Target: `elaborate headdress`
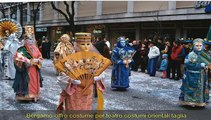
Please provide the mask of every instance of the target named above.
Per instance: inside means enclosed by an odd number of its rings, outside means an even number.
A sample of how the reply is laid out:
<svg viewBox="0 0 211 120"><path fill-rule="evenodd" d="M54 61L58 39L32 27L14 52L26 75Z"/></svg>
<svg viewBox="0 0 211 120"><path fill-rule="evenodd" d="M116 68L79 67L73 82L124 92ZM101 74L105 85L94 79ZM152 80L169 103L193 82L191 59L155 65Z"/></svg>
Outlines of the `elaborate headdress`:
<svg viewBox="0 0 211 120"><path fill-rule="evenodd" d="M25 34L29 36L28 37L32 39L33 40L35 40L34 27L29 25L28 25L24 27L25 31Z"/></svg>
<svg viewBox="0 0 211 120"><path fill-rule="evenodd" d="M66 42L70 42L70 36L68 34L64 34L60 37L60 41L66 43Z"/></svg>
<svg viewBox="0 0 211 120"><path fill-rule="evenodd" d="M121 41L125 41L126 42L126 46L128 46L127 39L123 36L119 37L117 39L117 47L122 48L122 45L120 43Z"/></svg>
<svg viewBox="0 0 211 120"><path fill-rule="evenodd" d="M76 41L77 42L91 42L91 33L86 33L82 32L80 33L76 33L75 35L76 39L75 37Z"/></svg>
<svg viewBox="0 0 211 120"><path fill-rule="evenodd" d="M80 50L77 45L78 43L83 42L91 42L91 33L79 32L80 33L75 33L75 41L74 46L76 51L80 51ZM91 47L89 51L99 53L99 52L91 43Z"/></svg>
<svg viewBox="0 0 211 120"><path fill-rule="evenodd" d="M7 34L11 35L10 34L16 33L17 38L19 38L22 34L22 28L20 24L16 21L12 19L4 18L5 19L1 19L0 22L0 38L4 38L9 36L5 35L8 33L6 32L10 32Z"/></svg>
<svg viewBox="0 0 211 120"><path fill-rule="evenodd" d="M198 42L202 43L203 45L204 41L204 40L200 38L196 38L195 40L194 38L193 44L197 43Z"/></svg>

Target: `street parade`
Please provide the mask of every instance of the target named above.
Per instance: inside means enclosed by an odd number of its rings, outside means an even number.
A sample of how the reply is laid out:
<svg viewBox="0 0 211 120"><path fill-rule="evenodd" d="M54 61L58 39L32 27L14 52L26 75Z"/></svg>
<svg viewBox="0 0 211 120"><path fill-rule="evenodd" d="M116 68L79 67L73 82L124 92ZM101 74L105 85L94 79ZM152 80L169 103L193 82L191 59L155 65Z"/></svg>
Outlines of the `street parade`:
<svg viewBox="0 0 211 120"><path fill-rule="evenodd" d="M211 86L211 26L210 17L211 5L208 1L206 6L200 2L194 1L195 5L195 10L205 8L206 15L201 23L199 18L189 20L182 22L183 17L167 22L165 18L167 8L161 6L158 14L151 21L140 14L140 21L134 20L124 23L120 23L131 19L128 15L136 16L141 10L136 7L139 5L145 8L140 2L144 5L146 1L121 1L127 3L127 14L122 19L117 16L108 15L117 13L113 13L110 9L117 4L124 6L121 2L113 1L113 5L108 1L68 1L48 2L5 3L1 3L9 8L12 13L12 7L16 6L17 12L14 12L15 17L4 15L3 11L1 12L0 25L0 86L1 93L0 106L0 111L7 111L0 116L0 119L14 119L9 116L11 110L17 112L11 116L19 116L16 120L35 119L99 119L121 119L125 120L130 119L188 119L195 120L197 115L204 120L209 120L208 116L202 112L211 110L210 98L211 94L210 90ZM185 7L186 3L181 1L166 1L170 10L176 10L190 9ZM77 6L72 12L59 10L63 2L67 8ZM96 18L89 18L91 15L87 9L96 9ZM34 16L30 18L27 14L34 15L33 11L36 5L39 11L37 18ZM31 12L26 9L21 11L19 6L31 8ZM156 8L160 1L156 5L155 1L148 1ZM7 10L7 7L2 7L1 10ZM142 11L149 17L148 12ZM86 118L83 114L88 111ZM72 15L72 22L68 15ZM50 17L48 12L53 12ZM47 16L52 18L47 21ZM93 8L93 2L97 7ZM106 9L108 2L110 7ZM83 8L83 5L91 6ZM48 8L51 11L45 12ZM159 14L164 16L162 19ZM177 15L172 12L172 15Z"/></svg>

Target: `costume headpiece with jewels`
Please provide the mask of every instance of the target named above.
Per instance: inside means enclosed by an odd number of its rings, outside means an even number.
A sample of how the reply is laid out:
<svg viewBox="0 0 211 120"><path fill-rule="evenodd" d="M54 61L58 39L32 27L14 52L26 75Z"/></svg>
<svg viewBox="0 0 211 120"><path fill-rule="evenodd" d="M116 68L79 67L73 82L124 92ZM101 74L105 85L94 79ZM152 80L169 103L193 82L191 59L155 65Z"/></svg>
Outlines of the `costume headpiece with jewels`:
<svg viewBox="0 0 211 120"><path fill-rule="evenodd" d="M34 27L30 25L26 25L28 26L24 26L25 32L25 33L31 40L35 40L35 36L34 32L35 34Z"/></svg>
<svg viewBox="0 0 211 120"><path fill-rule="evenodd" d="M9 33L9 35L10 35L14 33L16 33L17 38L20 38L22 34L22 28L20 24L16 21L12 19L4 18L5 19L1 19L0 22L0 39L3 38L7 38L8 36L8 35L6 35L7 30Z"/></svg>
<svg viewBox="0 0 211 120"><path fill-rule="evenodd" d="M91 33L87 33L81 32L82 33L77 33L75 34L75 38L76 42L91 42Z"/></svg>

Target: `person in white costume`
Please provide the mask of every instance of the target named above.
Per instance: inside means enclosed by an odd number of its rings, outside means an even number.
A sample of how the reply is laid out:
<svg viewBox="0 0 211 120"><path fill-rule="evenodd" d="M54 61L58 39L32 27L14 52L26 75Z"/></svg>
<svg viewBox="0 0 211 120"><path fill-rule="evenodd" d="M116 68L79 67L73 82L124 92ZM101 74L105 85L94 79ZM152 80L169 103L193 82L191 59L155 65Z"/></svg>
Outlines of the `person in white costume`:
<svg viewBox="0 0 211 120"><path fill-rule="evenodd" d="M3 77L3 79L13 79L15 78L15 74L16 70L14 66L14 62L13 58L15 53L17 50L21 45L21 44L15 34L14 32L13 34L11 34L8 38L8 39L5 44L3 51L5 55L4 59L4 63L3 74L4 72Z"/></svg>

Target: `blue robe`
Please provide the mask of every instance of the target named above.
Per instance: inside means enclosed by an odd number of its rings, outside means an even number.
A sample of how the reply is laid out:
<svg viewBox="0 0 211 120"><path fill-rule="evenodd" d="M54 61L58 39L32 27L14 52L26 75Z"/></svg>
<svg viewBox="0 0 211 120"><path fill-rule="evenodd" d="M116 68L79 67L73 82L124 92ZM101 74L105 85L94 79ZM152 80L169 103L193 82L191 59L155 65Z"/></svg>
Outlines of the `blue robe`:
<svg viewBox="0 0 211 120"><path fill-rule="evenodd" d="M122 47L124 48L119 47L115 47L113 51L111 59L113 63L112 73L112 77L111 86L113 88L128 88L129 86L129 78L130 74L131 70L130 72L130 68L131 62L128 67L125 66L127 65L123 63L124 58L127 56L131 56L131 60L132 58L132 57L135 51L132 47Z"/></svg>
<svg viewBox="0 0 211 120"><path fill-rule="evenodd" d="M211 61L211 58L204 52L196 53L193 51L186 56L184 66L185 64L185 74L182 83L181 89L181 93L179 98L182 105L200 106L204 106L207 105L209 98L209 86L208 75L207 71L203 68L201 67L201 63L206 63L204 64L209 65Z"/></svg>

